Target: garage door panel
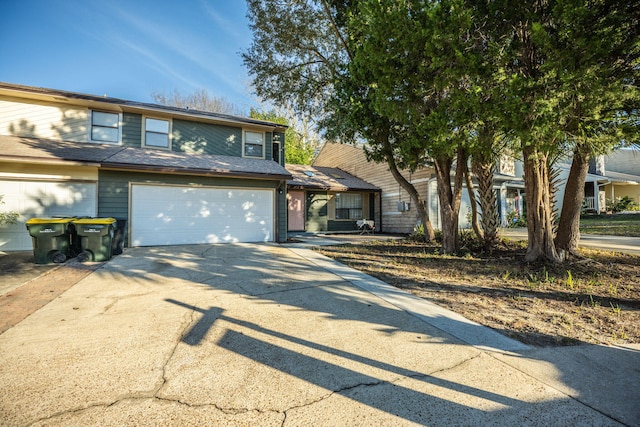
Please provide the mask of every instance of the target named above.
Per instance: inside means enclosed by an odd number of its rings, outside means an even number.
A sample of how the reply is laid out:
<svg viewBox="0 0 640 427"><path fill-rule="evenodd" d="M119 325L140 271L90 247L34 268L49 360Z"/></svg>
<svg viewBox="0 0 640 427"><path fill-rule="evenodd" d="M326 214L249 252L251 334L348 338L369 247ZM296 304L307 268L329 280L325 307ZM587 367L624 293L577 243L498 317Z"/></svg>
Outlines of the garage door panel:
<svg viewBox="0 0 640 427"><path fill-rule="evenodd" d="M14 211L20 213L20 218L16 224L0 226L0 250L7 251L32 250L32 241L25 226L26 220L35 217L68 216L96 216L97 204L97 185L92 183L55 182L49 181L26 181L0 180L0 195L4 195L4 205L0 205L2 211Z"/></svg>
<svg viewBox="0 0 640 427"><path fill-rule="evenodd" d="M257 190L230 188L203 188L137 185L132 185L132 245L137 246L210 243L273 241L273 206L274 190Z"/></svg>

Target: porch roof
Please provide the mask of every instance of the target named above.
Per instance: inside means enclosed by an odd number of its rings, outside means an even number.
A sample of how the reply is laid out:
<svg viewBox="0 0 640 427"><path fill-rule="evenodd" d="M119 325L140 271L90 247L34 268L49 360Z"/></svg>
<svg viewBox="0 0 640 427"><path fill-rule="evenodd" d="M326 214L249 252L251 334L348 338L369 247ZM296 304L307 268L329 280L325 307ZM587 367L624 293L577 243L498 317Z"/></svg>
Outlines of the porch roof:
<svg viewBox="0 0 640 427"><path fill-rule="evenodd" d="M127 147L120 145L55 141L37 138L27 138L11 136L0 136L0 144L3 148L0 152L0 160L8 160L32 163L60 163L72 165L91 165L107 169L154 172L159 173L213 176L224 176L282 180L292 177L285 168L271 160L256 159L228 156L193 154L154 149Z"/></svg>
<svg viewBox="0 0 640 427"><path fill-rule="evenodd" d="M357 191L380 192L380 188L361 179L349 174L338 168L324 167L317 167L313 166L288 164L286 168L293 178L286 183L288 187L294 189L318 189L322 190L343 192L350 191Z"/></svg>

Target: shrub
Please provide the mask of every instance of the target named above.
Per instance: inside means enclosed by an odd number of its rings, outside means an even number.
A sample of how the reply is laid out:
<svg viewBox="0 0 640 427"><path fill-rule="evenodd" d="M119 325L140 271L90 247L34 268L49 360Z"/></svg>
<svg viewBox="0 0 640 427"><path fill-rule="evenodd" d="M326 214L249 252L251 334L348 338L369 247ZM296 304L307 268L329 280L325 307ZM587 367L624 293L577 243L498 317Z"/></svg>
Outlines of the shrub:
<svg viewBox="0 0 640 427"><path fill-rule="evenodd" d="M607 209L615 213L625 211L636 210L640 209L633 199L628 196L623 197L619 197L614 200L607 203Z"/></svg>
<svg viewBox="0 0 640 427"><path fill-rule="evenodd" d="M0 226L6 224L14 224L19 216L20 215L16 212L0 212ZM0 205L4 204L6 203L2 200L4 196L0 194Z"/></svg>
<svg viewBox="0 0 640 427"><path fill-rule="evenodd" d="M526 219L522 217L515 211L509 211L506 216L507 222L507 227L512 228L525 227L527 226Z"/></svg>

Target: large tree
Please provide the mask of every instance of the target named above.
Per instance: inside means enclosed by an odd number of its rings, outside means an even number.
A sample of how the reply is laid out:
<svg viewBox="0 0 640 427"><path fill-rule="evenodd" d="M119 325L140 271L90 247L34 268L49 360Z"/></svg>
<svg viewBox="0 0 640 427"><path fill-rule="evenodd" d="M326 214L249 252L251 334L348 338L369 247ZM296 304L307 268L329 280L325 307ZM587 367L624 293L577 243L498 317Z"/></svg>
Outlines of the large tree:
<svg viewBox="0 0 640 427"><path fill-rule="evenodd" d="M576 256L580 236L579 229L580 213L584 196L584 185L590 158L605 153L619 146L637 140L638 130L638 118L635 111L640 103L640 95L637 84L640 73L640 1L593 1L587 2L566 0L556 3L555 14L563 29L547 39L544 47L553 53L553 60L548 64L558 71L557 86L562 99L558 106L562 113L561 124L572 155L572 163L566 185L556 240L556 248Z"/></svg>
<svg viewBox="0 0 640 427"><path fill-rule="evenodd" d="M461 98L470 96L467 67L472 66L475 57L466 54L469 42L468 33L471 26L470 16L460 0L428 1L365 0L359 2L349 22L349 29L352 57L346 78L354 82L354 86L366 87L366 94L375 113L387 119L402 131L402 138L395 138L397 158L410 169L432 164L436 174L443 237L442 252L455 253L458 249L458 217L468 157L466 146L467 117L457 113ZM342 97L341 102L347 103L355 97L353 92Z"/></svg>
<svg viewBox="0 0 640 427"><path fill-rule="evenodd" d="M352 94L365 89L348 81L349 65L353 59L349 40L351 35L346 27L353 8L350 0L302 0L287 2L276 2L265 0L248 0L248 14L253 32L252 46L242 55L252 77L258 96L276 103L290 103L299 112L318 117L328 136L344 142L361 138L373 144L373 148L367 152L371 159L377 161L386 161L393 175L404 189L408 191L414 201L426 230L426 239L433 239L434 235L424 202L413 185L402 176L400 170L405 164L404 160L398 159L399 143L405 133L394 122L378 114L366 97L350 99L357 109L336 101L336 92L339 85L341 94L348 94L347 90L353 90Z"/></svg>
<svg viewBox="0 0 640 427"><path fill-rule="evenodd" d="M637 89L638 60L638 1L591 0L586 2L575 0L538 0L531 2L513 2L502 0L487 2L480 0L473 3L479 17L484 20L491 36L489 40L497 45L496 53L497 65L495 75L502 94L498 109L503 127L520 142L519 147L523 155L527 205L528 247L525 261L544 260L561 261L566 250L575 247L576 239L559 239L558 244L563 250L559 252L554 242L552 160L574 152L576 168L569 177L566 209L563 214L568 223L562 227L562 233L575 234L589 154L595 151L604 133L615 134L624 108L622 100Z"/></svg>

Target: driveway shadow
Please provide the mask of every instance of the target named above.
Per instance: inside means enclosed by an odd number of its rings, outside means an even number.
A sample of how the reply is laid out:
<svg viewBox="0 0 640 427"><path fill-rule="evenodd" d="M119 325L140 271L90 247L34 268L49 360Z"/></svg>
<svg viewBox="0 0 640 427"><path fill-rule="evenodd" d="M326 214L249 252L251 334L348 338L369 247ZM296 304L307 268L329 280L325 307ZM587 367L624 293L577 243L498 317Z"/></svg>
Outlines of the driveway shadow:
<svg viewBox="0 0 640 427"><path fill-rule="evenodd" d="M250 245L238 247L177 247L170 249L153 249L155 261L166 256L161 270L152 270L153 274L172 275L199 280L201 285L238 294L262 304L269 304L322 314L327 321L369 321L379 330L391 335L400 332L428 335L442 344L461 345L460 341L422 322L399 322L398 310L384 305L373 307L370 302L335 289L342 280L279 247ZM640 401L637 384L640 379L640 353L632 348L623 348L582 345L556 349L536 348L504 354L496 353L491 356L533 377L615 421L630 425L640 424L640 410L633 402ZM219 320L256 331L266 336L382 370L395 375L428 384L427 388L436 386L476 399L486 400L506 407L504 411L474 411L467 405L393 385L394 390L409 401L421 402L427 405L475 414L469 420L486 417L489 412L493 418L501 412L504 420L519 416L526 406L541 414L552 409L555 417L563 405L558 403L531 403L507 397L507 393L495 393L486 389L431 376L423 371L417 371L322 344L311 338L305 339L273 330L257 322L250 322L225 315L224 309L200 304L196 305L176 299L166 299L167 303L178 305L198 314L196 323L183 335L182 342L191 346L199 346ZM258 339L227 329L216 344L224 349L336 393L366 385L386 388L391 383L378 377L364 374L276 345L269 339ZM409 421L422 423L432 419L419 412L405 411L400 404L355 392L354 399L360 403ZM346 389L317 372L334 372L336 378L352 378ZM175 260L188 260L197 255L204 258L188 268L176 266ZM311 287L316 296L312 299L296 298L297 292ZM576 414L564 408L566 425L573 424ZM548 418L549 423L558 425L558 419Z"/></svg>

